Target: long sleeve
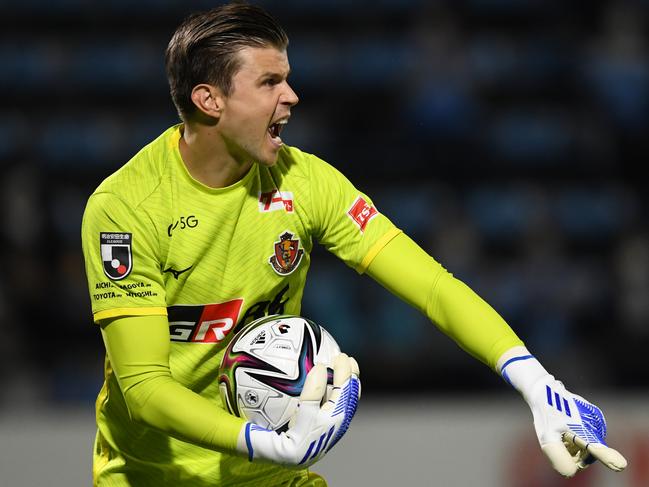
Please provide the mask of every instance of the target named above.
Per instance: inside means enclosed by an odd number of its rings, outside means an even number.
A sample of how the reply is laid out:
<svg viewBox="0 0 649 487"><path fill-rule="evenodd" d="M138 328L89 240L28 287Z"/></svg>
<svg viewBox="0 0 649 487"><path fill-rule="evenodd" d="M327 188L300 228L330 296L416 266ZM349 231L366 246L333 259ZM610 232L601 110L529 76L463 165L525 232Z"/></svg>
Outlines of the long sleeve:
<svg viewBox="0 0 649 487"><path fill-rule="evenodd" d="M238 435L246 421L229 414L207 399L183 386L172 377L169 366L169 328L166 316L134 316L102 321L102 333L111 366L121 388L132 419L182 440L208 448L235 453Z"/></svg>
<svg viewBox="0 0 649 487"><path fill-rule="evenodd" d="M523 343L499 314L464 283L455 278L405 234L401 233L388 242L371 261L366 273L394 294L421 311L444 333L457 342L459 346L478 359L495 369L498 360L504 352Z"/></svg>

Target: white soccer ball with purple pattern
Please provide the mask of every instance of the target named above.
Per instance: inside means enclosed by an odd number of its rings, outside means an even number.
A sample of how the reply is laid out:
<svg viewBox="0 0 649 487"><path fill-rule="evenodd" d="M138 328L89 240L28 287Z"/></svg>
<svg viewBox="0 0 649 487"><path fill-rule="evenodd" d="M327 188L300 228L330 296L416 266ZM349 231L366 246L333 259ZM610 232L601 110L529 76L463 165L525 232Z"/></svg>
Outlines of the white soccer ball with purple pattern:
<svg viewBox="0 0 649 487"><path fill-rule="evenodd" d="M341 351L334 338L321 326L305 318L291 315L274 315L259 319L247 325L233 337L223 356L218 376L219 388L223 402L230 413L245 418L262 427L280 431L286 429L296 409L301 391L308 373L315 364L324 364L328 369L328 397L333 383L332 361Z"/></svg>

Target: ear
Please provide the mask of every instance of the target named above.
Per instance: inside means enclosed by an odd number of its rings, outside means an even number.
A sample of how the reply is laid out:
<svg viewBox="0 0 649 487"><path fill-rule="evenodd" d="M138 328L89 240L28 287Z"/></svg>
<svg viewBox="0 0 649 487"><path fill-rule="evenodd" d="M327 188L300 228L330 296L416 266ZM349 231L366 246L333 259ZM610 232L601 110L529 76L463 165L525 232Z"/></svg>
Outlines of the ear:
<svg viewBox="0 0 649 487"><path fill-rule="evenodd" d="M204 84L199 84L192 89L191 98L193 102L198 109L200 113L216 119L220 118L221 112L224 105L224 98L220 90L212 85Z"/></svg>

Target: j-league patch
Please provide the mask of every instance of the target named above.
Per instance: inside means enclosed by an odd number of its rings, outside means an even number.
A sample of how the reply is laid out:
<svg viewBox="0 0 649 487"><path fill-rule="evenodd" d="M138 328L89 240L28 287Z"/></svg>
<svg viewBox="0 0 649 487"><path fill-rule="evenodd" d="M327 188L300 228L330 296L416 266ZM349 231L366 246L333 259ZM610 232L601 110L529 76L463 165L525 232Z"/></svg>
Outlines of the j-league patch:
<svg viewBox="0 0 649 487"><path fill-rule="evenodd" d="M100 232L100 248L104 272L111 280L120 280L128 276L132 269L132 233L116 233Z"/></svg>

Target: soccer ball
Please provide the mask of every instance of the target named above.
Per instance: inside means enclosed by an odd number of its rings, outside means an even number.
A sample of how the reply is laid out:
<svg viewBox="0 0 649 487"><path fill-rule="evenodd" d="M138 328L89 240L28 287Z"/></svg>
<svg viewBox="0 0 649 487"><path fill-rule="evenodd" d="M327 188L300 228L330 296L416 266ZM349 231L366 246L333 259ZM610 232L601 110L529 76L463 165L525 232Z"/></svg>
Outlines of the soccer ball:
<svg viewBox="0 0 649 487"><path fill-rule="evenodd" d="M223 355L218 375L219 389L223 402L230 413L247 419L262 427L278 431L285 430L296 409L301 391L308 373L315 364L322 364L328 367L328 385L327 398L331 390L333 379L332 361L341 351L333 337L321 326L303 317L287 315L273 315L256 320L247 325L234 336Z"/></svg>

